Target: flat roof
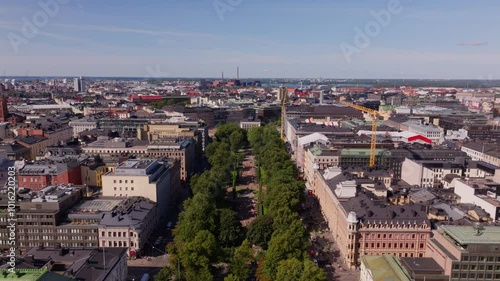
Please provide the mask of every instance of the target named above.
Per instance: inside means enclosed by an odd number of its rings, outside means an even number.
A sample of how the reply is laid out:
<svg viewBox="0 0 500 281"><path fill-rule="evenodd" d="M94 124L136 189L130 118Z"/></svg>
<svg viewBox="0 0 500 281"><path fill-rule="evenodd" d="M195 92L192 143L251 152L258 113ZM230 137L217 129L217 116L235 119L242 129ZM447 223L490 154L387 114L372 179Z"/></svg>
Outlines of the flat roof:
<svg viewBox="0 0 500 281"><path fill-rule="evenodd" d="M472 226L441 225L441 228L452 238L458 242L463 245L476 244L500 244L500 227L492 226L483 226L483 230L480 230L480 235L477 235L478 231Z"/></svg>
<svg viewBox="0 0 500 281"><path fill-rule="evenodd" d="M382 256L364 256L361 258L363 263L366 267L372 273L373 281L409 281L411 280L395 257L391 255L384 255Z"/></svg>
<svg viewBox="0 0 500 281"><path fill-rule="evenodd" d="M412 271L418 274L422 272L426 272L433 271L437 273L445 272L444 271L444 270L433 258L427 257L418 257L420 258L412 257L401 257L400 260L402 265L406 267L407 269Z"/></svg>

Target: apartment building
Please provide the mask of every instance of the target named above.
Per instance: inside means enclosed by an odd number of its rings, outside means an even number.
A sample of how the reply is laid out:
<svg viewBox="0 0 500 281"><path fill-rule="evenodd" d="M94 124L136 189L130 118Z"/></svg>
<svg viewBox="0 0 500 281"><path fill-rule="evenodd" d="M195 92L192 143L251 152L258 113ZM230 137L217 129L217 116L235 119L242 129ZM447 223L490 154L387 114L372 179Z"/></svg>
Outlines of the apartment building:
<svg viewBox="0 0 500 281"><path fill-rule="evenodd" d="M371 193L358 188L357 178L345 173L340 168L329 168L323 171L316 170L314 180L311 186L314 193L318 199L324 216L340 250L341 260L353 269L360 266L362 256L391 254L400 257L424 257L426 245L431 233L431 226L427 216L425 206L418 204L398 206L387 204L386 198L378 198Z"/></svg>
<svg viewBox="0 0 500 281"><path fill-rule="evenodd" d="M460 198L460 203L469 203L480 207L486 211L493 220L498 221L500 218L500 184L487 179L456 179L454 187L454 191Z"/></svg>
<svg viewBox="0 0 500 281"><path fill-rule="evenodd" d="M129 249L128 254L131 257L140 256L143 252L144 247L151 235L157 227L159 218L158 211L155 203L142 197L130 197L126 199L112 211L104 213L100 221L98 228L99 233L100 247L126 247Z"/></svg>
<svg viewBox="0 0 500 281"><path fill-rule="evenodd" d="M80 161L68 159L62 162L47 161L40 161L27 163L26 161L17 161L16 164L19 168L17 176L18 182L18 186L21 188L26 188L32 191L39 191L49 186L74 184L77 185L82 185L82 178L81 174Z"/></svg>
<svg viewBox="0 0 500 281"><path fill-rule="evenodd" d="M408 131L421 135L428 139L429 139L435 144L439 143L443 140L444 136L444 131L438 127L431 124L426 125L426 124L417 123L411 122L405 122L408 127Z"/></svg>
<svg viewBox="0 0 500 281"><path fill-rule="evenodd" d="M448 175L455 175L459 177L463 176L465 168L463 162L446 162L438 160L417 160L405 159L402 165L401 179L411 185L416 186L430 188L435 188L448 186L445 182L445 177Z"/></svg>
<svg viewBox="0 0 500 281"><path fill-rule="evenodd" d="M446 275L450 276L450 281L489 280L500 280L500 227L496 226L483 226L479 224L472 226L442 225L433 231L433 237L427 242L426 256L434 259L444 270Z"/></svg>
<svg viewBox="0 0 500 281"><path fill-rule="evenodd" d="M157 141L152 142L133 139L126 139L120 138L110 139L106 137L100 137L99 139L82 148L82 149L86 154L104 157L125 157L134 156L138 157L165 158L165 157L179 160L181 169L180 174L182 181L186 181L195 170L197 165L196 161L196 146L193 139L176 139Z"/></svg>
<svg viewBox="0 0 500 281"><path fill-rule="evenodd" d="M143 160L130 159L123 162L111 172L106 173L102 178L103 187L102 192L104 196L124 197L139 196L145 197L157 203L161 217L165 217L175 196L172 184L172 171L167 163L149 159Z"/></svg>
<svg viewBox="0 0 500 281"><path fill-rule="evenodd" d="M304 179L306 180L306 184L313 182L315 170L319 169L323 170L329 167L333 167L338 166L339 162L339 151L335 149L330 149L324 145L318 144L314 144L306 150L305 154L304 171Z"/></svg>
<svg viewBox="0 0 500 281"><path fill-rule="evenodd" d="M500 166L500 146L492 144L475 142L470 143L465 143L461 148L462 152L463 151L474 160L481 161L497 166Z"/></svg>

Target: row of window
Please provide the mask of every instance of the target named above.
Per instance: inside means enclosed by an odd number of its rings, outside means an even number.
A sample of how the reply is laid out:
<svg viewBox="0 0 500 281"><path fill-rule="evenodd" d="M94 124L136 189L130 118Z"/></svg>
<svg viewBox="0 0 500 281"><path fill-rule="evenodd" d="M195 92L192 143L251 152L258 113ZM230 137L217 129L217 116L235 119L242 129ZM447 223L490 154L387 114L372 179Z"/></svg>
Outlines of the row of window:
<svg viewBox="0 0 500 281"><path fill-rule="evenodd" d="M127 232L123 231L124 232L119 232L113 231L115 232L108 231L108 235L106 236L106 232L104 231L101 232L101 237L123 237L127 237ZM139 237L133 232L129 232L129 237Z"/></svg>
<svg viewBox="0 0 500 281"><path fill-rule="evenodd" d="M127 191L128 191L128 187L124 187L124 190ZM134 187L130 187L130 190L133 191L134 191ZM114 187L114 190L117 191L117 187ZM122 187L119 187L119 190L122 191Z"/></svg>
<svg viewBox="0 0 500 281"><path fill-rule="evenodd" d="M456 279L460 278L462 280L472 280L477 278L478 280L500 280L500 274L484 273L453 273L452 275L452 279ZM494 275L494 279L493 278Z"/></svg>
<svg viewBox="0 0 500 281"><path fill-rule="evenodd" d="M415 243L369 243L365 243L365 248L386 248L386 247L390 249L392 248L397 249L414 249L415 247ZM424 243L420 243L419 245L419 249L424 249L425 247ZM399 244L399 248L398 246Z"/></svg>
<svg viewBox="0 0 500 281"><path fill-rule="evenodd" d="M500 265L495 265L497 266L491 265L486 265L482 264L478 265L474 264L454 264L453 266L453 270L470 271L483 271L486 269L487 271L491 271L495 270L496 271L500 271Z"/></svg>
<svg viewBox="0 0 500 281"><path fill-rule="evenodd" d="M417 238L417 234L391 234L393 233L385 234L386 233L382 234L378 233L378 234L373 233L371 234L365 234L364 237L366 239L370 239L368 238L375 239L375 238L379 239L383 238L384 239L388 238L391 239L415 239ZM424 239L426 238L426 234L420 234L420 239Z"/></svg>
<svg viewBox="0 0 500 281"><path fill-rule="evenodd" d="M118 180L118 184L119 182L121 184L123 181L122 180ZM130 183L133 184L134 182L134 180L130 180ZM114 182L116 185L117 181L117 180L113 180L113 184ZM128 183L128 180L124 180L124 182L124 183ZM116 191L116 186L115 189Z"/></svg>
<svg viewBox="0 0 500 281"><path fill-rule="evenodd" d="M129 246L127 241L108 241L107 246L106 244L104 240L100 242L102 247L108 246L106 247L136 247L135 243L132 241L130 242L130 246Z"/></svg>
<svg viewBox="0 0 500 281"><path fill-rule="evenodd" d="M487 261L488 262L492 262L497 261L495 262L500 262L500 256L495 257L493 256L487 256L489 257L483 256L462 256L462 261L476 261L483 262Z"/></svg>

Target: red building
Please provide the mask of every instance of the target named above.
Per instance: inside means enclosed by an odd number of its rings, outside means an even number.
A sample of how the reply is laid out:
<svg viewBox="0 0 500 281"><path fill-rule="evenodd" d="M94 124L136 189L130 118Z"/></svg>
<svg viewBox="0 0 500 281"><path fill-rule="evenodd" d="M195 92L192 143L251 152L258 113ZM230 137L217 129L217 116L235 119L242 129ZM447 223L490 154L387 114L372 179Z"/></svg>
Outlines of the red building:
<svg viewBox="0 0 500 281"><path fill-rule="evenodd" d="M38 164L27 164L19 171L18 180L19 187L29 188L32 191L39 191L45 187L64 184L71 184L80 185L82 184L81 175L81 170L80 165L76 162L68 162L70 163Z"/></svg>

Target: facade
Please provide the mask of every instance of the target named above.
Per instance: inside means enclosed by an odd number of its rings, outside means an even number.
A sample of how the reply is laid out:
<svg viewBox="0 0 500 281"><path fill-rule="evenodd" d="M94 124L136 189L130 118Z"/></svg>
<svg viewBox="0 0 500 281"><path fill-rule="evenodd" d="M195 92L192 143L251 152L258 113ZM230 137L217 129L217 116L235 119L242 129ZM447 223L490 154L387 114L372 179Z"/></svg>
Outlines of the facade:
<svg viewBox="0 0 500 281"><path fill-rule="evenodd" d="M394 205L388 205L386 198L377 198L370 192L361 190L357 187L359 179L353 180L347 176L338 168L329 168L323 172L316 169L312 190L318 198L322 212L340 250L341 259L349 266L353 268L361 266L361 256L390 254L400 257L424 257L426 244L431 232L431 225L427 218L425 206L418 204L398 206Z"/></svg>
<svg viewBox="0 0 500 281"><path fill-rule="evenodd" d="M83 119L76 120L69 122L69 126L73 129L73 137L78 137L80 133L87 130L91 130L97 128L97 120L93 120L92 118L81 118Z"/></svg>
<svg viewBox="0 0 500 281"><path fill-rule="evenodd" d="M26 250L35 247L74 247L78 248L89 247L98 247L98 241L97 225L90 222L83 223L69 218L65 216L66 212L76 204L82 200L84 191L83 187L51 186L31 195L25 190L19 190L20 200L16 214L17 224L17 239L16 243L20 252L24 254ZM0 245L2 249L8 249L7 239L8 235L1 235Z"/></svg>
<svg viewBox="0 0 500 281"><path fill-rule="evenodd" d="M172 173L167 163L156 160L128 160L123 162L113 171L103 175L102 179L103 185L102 192L104 196L124 197L139 196L145 197L157 203L160 210L160 216L165 217L170 207L174 197L171 177Z"/></svg>
<svg viewBox="0 0 500 281"><path fill-rule="evenodd" d="M103 215L98 227L100 243L100 247L128 247L128 255L132 257L142 253L143 248L146 244L151 235L158 225L158 210L155 203L142 197L129 197L115 209L111 212L108 212Z"/></svg>
<svg viewBox="0 0 500 281"><path fill-rule="evenodd" d="M498 221L500 218L500 202L499 198L500 194L500 184L482 179L477 179L467 180L457 179L455 183L454 193L460 196L460 203L468 203L473 204L480 207L486 211L493 220Z"/></svg>
<svg viewBox="0 0 500 281"><path fill-rule="evenodd" d="M78 78L74 78L74 87L73 85L74 91L79 93L81 92L85 92L85 79L82 77Z"/></svg>
<svg viewBox="0 0 500 281"><path fill-rule="evenodd" d="M313 182L315 170L318 169L323 170L329 167L334 167L338 166L339 162L339 151L327 148L326 146L317 144L307 149L305 153L304 172L304 179L306 180L306 184Z"/></svg>
<svg viewBox="0 0 500 281"><path fill-rule="evenodd" d="M196 166L196 145L192 139L177 139L169 141L157 141L149 143L149 141L134 141L122 139L113 139L103 138L105 139L100 139L82 148L85 153L91 155L98 155L102 157L126 157L133 156L140 157L163 158L165 157L180 160L181 176L181 180L186 181L195 170Z"/></svg>
<svg viewBox="0 0 500 281"><path fill-rule="evenodd" d="M49 186L64 185L72 184L81 185L82 181L80 162L76 161L66 162L59 162L41 161L28 164L24 161L18 161L19 168L18 175L18 186L29 189L32 191L39 191Z"/></svg>
<svg viewBox="0 0 500 281"><path fill-rule="evenodd" d="M448 175L455 175L459 177L463 176L464 170L464 164L456 162L454 163L437 160L417 160L405 159L402 165L401 179L413 186L433 188L448 186L445 183L445 177Z"/></svg>
<svg viewBox="0 0 500 281"><path fill-rule="evenodd" d="M441 225L438 229L433 231L433 238L430 239L427 245L426 256L434 259L444 270L446 275L450 275L450 281L482 280L500 280L500 227L496 226L483 226L479 225L467 226Z"/></svg>
<svg viewBox="0 0 500 281"><path fill-rule="evenodd" d="M6 96L0 96L0 122L6 122L8 119L9 114L7 106L7 101L8 101Z"/></svg>
<svg viewBox="0 0 500 281"><path fill-rule="evenodd" d="M440 128L433 125L427 125L416 123L411 122L407 122L408 130L409 131L423 136L430 140L434 143L439 143L443 140L444 136L444 132Z"/></svg>
<svg viewBox="0 0 500 281"><path fill-rule="evenodd" d="M496 145L484 143L470 142L472 143L465 143L461 148L462 152L463 151L474 160L481 161L497 166L500 166L500 148Z"/></svg>
<svg viewBox="0 0 500 281"><path fill-rule="evenodd" d="M261 122L259 121L240 121L240 128L248 130L254 127L259 127L261 126Z"/></svg>

